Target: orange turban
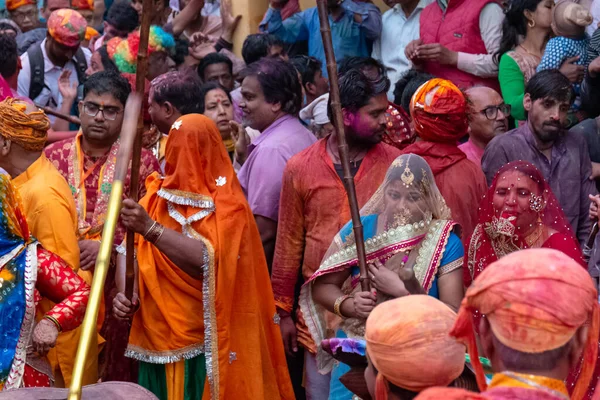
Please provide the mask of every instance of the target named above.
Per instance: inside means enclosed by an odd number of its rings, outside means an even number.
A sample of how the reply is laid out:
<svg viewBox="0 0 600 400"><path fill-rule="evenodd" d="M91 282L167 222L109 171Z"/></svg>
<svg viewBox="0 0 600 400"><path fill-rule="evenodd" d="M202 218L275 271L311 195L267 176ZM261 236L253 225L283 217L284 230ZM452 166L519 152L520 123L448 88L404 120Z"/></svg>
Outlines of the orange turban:
<svg viewBox="0 0 600 400"><path fill-rule="evenodd" d="M70 47L76 47L84 40L86 33L87 23L84 17L76 11L69 9L60 9L53 12L50 16L47 23L49 33L52 38L63 45Z"/></svg>
<svg viewBox="0 0 600 400"><path fill-rule="evenodd" d="M428 81L417 90L411 100L410 109L416 131L419 137L425 141L456 144L459 139L468 134L467 101L462 92L450 81L436 78Z"/></svg>
<svg viewBox="0 0 600 400"><path fill-rule="evenodd" d="M71 6L73 9L80 10L89 10L93 11L94 9L94 0L71 0Z"/></svg>
<svg viewBox="0 0 600 400"><path fill-rule="evenodd" d="M6 0L6 9L9 11L13 11L20 7L28 5L37 5L37 2L34 0Z"/></svg>
<svg viewBox="0 0 600 400"><path fill-rule="evenodd" d="M465 360L465 347L448 335L457 315L446 305L433 297L425 295L411 295L382 303L374 309L367 320L365 337L368 355L378 372L376 388L376 400L387 400L387 381L397 386L417 393L432 386L446 386L460 376L464 368Z"/></svg>
<svg viewBox="0 0 600 400"><path fill-rule="evenodd" d="M525 353L539 353L559 348L569 342L579 327L592 320L584 353L582 369L572 395L576 399L582 398L590 382L597 357L600 320L597 291L586 269L560 251L549 249L529 249L512 253L489 265L475 280L463 299L456 322L450 334L467 344L476 373L479 386L482 391L486 389L484 374L478 358L473 321L473 314L476 310L487 317L493 333L500 342L510 348Z"/></svg>
<svg viewBox="0 0 600 400"><path fill-rule="evenodd" d="M26 103L9 97L0 103L0 135L7 139L12 141L29 151L40 151L44 148L47 138L47 132L50 127L50 123L44 112L40 110L28 113L26 113Z"/></svg>

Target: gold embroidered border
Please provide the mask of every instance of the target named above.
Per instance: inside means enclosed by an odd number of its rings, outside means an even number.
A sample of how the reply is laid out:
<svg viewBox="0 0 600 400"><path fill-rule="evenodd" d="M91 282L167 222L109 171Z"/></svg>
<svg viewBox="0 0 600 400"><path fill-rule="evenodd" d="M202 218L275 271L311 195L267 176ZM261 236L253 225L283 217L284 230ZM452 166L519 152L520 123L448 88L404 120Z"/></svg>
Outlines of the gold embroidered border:
<svg viewBox="0 0 600 400"><path fill-rule="evenodd" d="M438 269L438 277L445 275L458 269L462 268L462 267L464 263L464 257L460 257L460 258L442 266Z"/></svg>
<svg viewBox="0 0 600 400"><path fill-rule="evenodd" d="M162 188L157 192L158 196L163 198L170 202L174 203L179 205L190 206L197 208L214 208L214 203L213 199L209 196L173 189L168 189Z"/></svg>
<svg viewBox="0 0 600 400"><path fill-rule="evenodd" d="M128 345L125 355L126 357L135 359L143 362L155 364L161 364L174 363L183 360L191 359L203 353L204 353L204 345L200 343L193 345L187 346L181 349L165 351L152 351L133 345Z"/></svg>

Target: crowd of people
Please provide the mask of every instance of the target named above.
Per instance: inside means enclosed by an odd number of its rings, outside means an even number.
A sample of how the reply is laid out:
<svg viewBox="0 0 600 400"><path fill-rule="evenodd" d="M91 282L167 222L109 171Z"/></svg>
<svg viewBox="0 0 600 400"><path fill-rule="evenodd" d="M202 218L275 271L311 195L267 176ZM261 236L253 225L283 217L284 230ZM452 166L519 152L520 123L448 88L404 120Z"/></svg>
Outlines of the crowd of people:
<svg viewBox="0 0 600 400"><path fill-rule="evenodd" d="M432 399L600 399L600 305L600 235L596 237L600 194L600 0L387 0L384 12L370 0L326 0L338 80L340 116L330 98L329 74L316 6L302 10L297 0L272 0L256 30L236 49L233 38L242 17L233 13L232 0L154 0L152 10L144 10L141 0L5 0L0 21L0 316L0 390L69 386L108 209L127 100L132 92L143 92L143 146L139 171L129 169L97 322L83 370L83 385L116 381L137 383L159 400L240 399L377 400ZM151 19L144 88L137 88L140 23L145 12ZM126 231L135 232L133 297L126 297ZM361 228L351 220L347 173L353 179L365 250L356 243ZM338 149L343 131L349 164L344 166Z"/></svg>

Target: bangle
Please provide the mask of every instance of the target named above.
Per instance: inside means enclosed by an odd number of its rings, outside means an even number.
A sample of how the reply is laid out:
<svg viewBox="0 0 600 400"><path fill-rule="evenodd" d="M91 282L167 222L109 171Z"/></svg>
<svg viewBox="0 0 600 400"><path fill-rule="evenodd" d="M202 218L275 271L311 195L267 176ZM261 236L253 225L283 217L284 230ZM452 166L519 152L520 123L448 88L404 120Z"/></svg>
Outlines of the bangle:
<svg viewBox="0 0 600 400"><path fill-rule="evenodd" d="M339 297L335 301L334 305L333 310L334 308L334 313L341 318L346 318L341 312L341 306L345 300L354 296L350 295L344 295Z"/></svg>
<svg viewBox="0 0 600 400"><path fill-rule="evenodd" d="M144 235L144 239L149 242L153 244L157 244L155 243L161 238L163 234L165 229L162 225L155 221L151 227L149 229Z"/></svg>
<svg viewBox="0 0 600 400"><path fill-rule="evenodd" d="M43 318L46 319L52 322L56 327L58 331L58 332L62 332L62 329L60 324L53 316L47 315Z"/></svg>

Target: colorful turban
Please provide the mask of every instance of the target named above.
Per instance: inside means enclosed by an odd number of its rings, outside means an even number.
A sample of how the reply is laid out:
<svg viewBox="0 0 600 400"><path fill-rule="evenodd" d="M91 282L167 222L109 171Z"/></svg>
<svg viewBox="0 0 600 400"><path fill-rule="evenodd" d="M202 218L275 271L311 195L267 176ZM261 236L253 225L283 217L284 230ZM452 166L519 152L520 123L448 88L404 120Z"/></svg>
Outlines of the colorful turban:
<svg viewBox="0 0 600 400"><path fill-rule="evenodd" d="M6 9L9 11L13 11L20 7L28 5L37 5L37 2L34 0L6 0Z"/></svg>
<svg viewBox="0 0 600 400"><path fill-rule="evenodd" d="M458 140L466 135L468 131L467 102L466 98L460 90L450 81L436 78L428 81L419 88L412 97L410 107L410 113L413 119L415 130L420 138L426 141L432 142L456 144Z"/></svg>
<svg viewBox="0 0 600 400"><path fill-rule="evenodd" d="M425 295L412 295L384 302L376 307L367 319L365 337L369 358L377 370L376 400L387 400L388 382L405 389L416 392L435 386L447 386L462 374L465 362L465 347L448 335L457 315L446 305L433 297Z"/></svg>
<svg viewBox="0 0 600 400"><path fill-rule="evenodd" d="M120 37L115 37L111 39L106 43L106 45L107 53L110 59L114 62L116 50L118 46L124 39Z"/></svg>
<svg viewBox="0 0 600 400"><path fill-rule="evenodd" d="M29 151L42 151L47 141L47 132L50 127L50 123L48 118L42 110L26 113L26 103L13 98L9 97L0 102L0 135L7 139L12 141Z"/></svg>
<svg viewBox="0 0 600 400"><path fill-rule="evenodd" d="M94 9L94 0L71 0L71 8L78 10L89 10L93 11Z"/></svg>
<svg viewBox="0 0 600 400"><path fill-rule="evenodd" d="M591 321L579 379L572 394L574 399L582 398L590 382L597 358L600 321L597 291L586 269L571 258L559 251L550 249L527 249L510 254L491 264L476 278L463 299L456 322L450 334L467 344L480 389L484 391L486 387L483 369L479 361L474 331L473 316L475 311L485 315L496 338L507 347L525 353L540 353L559 348L568 343L581 326Z"/></svg>
<svg viewBox="0 0 600 400"><path fill-rule="evenodd" d="M69 9L61 9L53 12L50 16L47 23L49 35L58 42L68 47L77 47L85 39L87 23L84 17L76 11Z"/></svg>
<svg viewBox="0 0 600 400"><path fill-rule="evenodd" d="M117 46L114 55L114 61L121 73L136 73L137 65L137 59L140 39L139 30L130 34L126 39L121 41ZM148 56L155 52L164 52L171 54L175 48L175 41L172 35L163 30L160 26L150 26L150 34L148 48Z"/></svg>

